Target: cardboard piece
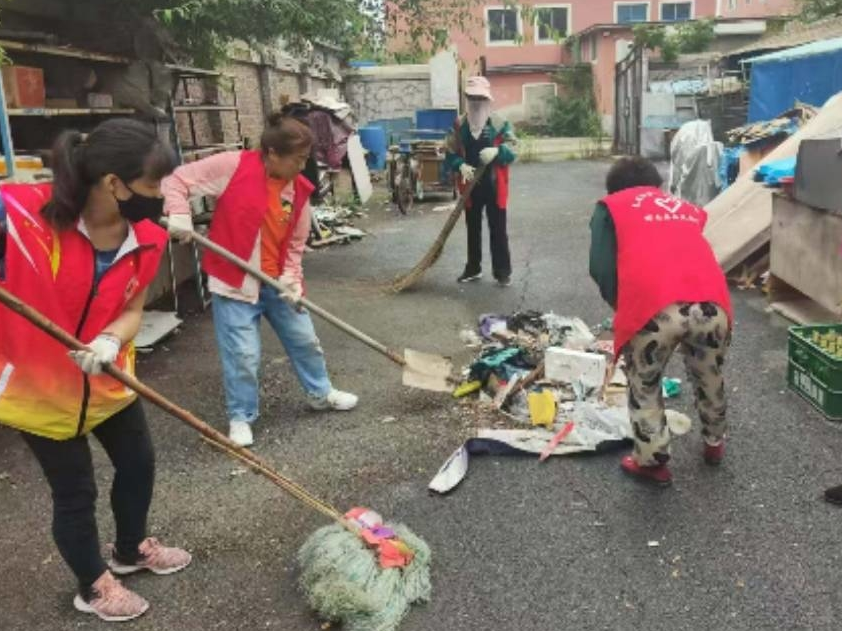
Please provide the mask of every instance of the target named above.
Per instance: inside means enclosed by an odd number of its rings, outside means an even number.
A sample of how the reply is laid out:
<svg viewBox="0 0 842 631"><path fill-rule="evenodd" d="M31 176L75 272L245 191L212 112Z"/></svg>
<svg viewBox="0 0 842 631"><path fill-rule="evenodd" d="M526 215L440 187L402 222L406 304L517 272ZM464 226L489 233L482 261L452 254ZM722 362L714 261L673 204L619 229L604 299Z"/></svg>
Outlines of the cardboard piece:
<svg viewBox="0 0 842 631"><path fill-rule="evenodd" d="M373 193L373 189L370 178L370 173L365 158L365 153L358 134L354 134L349 137L347 145L347 153L358 195L362 203L366 203L371 197Z"/></svg>
<svg viewBox="0 0 842 631"><path fill-rule="evenodd" d="M735 183L704 207L709 216L704 232L722 269L729 273L770 241L772 220L772 190L752 180L752 173L742 173ZM763 164L796 155L802 139L826 136L837 130L842 130L842 92L829 99L819 113L797 132L786 140L759 163Z"/></svg>

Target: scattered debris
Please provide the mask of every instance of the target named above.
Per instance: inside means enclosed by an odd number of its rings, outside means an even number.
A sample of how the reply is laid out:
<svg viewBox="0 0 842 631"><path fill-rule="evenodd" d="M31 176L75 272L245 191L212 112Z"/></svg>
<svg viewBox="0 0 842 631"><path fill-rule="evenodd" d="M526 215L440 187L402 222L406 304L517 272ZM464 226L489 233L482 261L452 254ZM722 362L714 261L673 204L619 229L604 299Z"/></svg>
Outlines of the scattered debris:
<svg viewBox="0 0 842 631"><path fill-rule="evenodd" d="M682 389L681 385L682 383L681 379L664 377L662 381L662 391L664 398L675 398L681 395Z"/></svg>
<svg viewBox="0 0 842 631"><path fill-rule="evenodd" d="M651 548L659 547L660 546L660 542L656 540L652 540L648 541L647 546Z"/></svg>
<svg viewBox="0 0 842 631"><path fill-rule="evenodd" d="M363 218L365 215L359 211L343 206L329 206L325 205L313 207L311 211L312 227L308 244L312 248L319 248L338 243L348 243L352 240L359 240L368 234L353 226L353 220L357 218Z"/></svg>
<svg viewBox="0 0 842 631"><path fill-rule="evenodd" d="M459 337L478 351L473 363L462 370L463 381L454 392L455 397L462 398L477 411L476 434L451 455L431 482L428 488L439 493L447 493L466 476L470 454L536 454L543 460L550 456L583 452L628 444L632 435L625 395L627 382L623 374L614 379L613 340L598 339L581 319L534 311L521 311L508 316L484 313L479 319L477 333L463 330ZM606 386L613 382L610 403Z"/></svg>

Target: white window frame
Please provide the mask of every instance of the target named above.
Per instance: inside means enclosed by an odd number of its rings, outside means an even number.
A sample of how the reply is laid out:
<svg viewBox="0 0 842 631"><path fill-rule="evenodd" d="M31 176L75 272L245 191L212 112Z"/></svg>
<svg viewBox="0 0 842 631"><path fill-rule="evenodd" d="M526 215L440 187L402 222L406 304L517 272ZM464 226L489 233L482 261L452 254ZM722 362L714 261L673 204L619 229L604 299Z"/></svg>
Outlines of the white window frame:
<svg viewBox="0 0 842 631"><path fill-rule="evenodd" d="M517 39L492 41L491 38L491 30L489 16L490 11L495 10L515 11L516 15L516 24L517 36L523 38L523 25L521 12L518 8L504 5L492 5L485 7L485 26L486 46L490 47L507 46L512 46L517 45Z"/></svg>
<svg viewBox="0 0 842 631"><path fill-rule="evenodd" d="M531 87L551 85L554 87L554 96L558 96L558 84L550 81L543 82L536 82L526 83L522 84L522 94L521 105L525 105L526 101L526 88Z"/></svg>
<svg viewBox="0 0 842 631"><path fill-rule="evenodd" d="M688 20L694 20L696 16L696 5L695 0L668 0L670 1L661 2L659 5L659 17L660 21L664 21L663 12L664 5L686 4L690 4L690 14ZM681 21L669 21L668 24L675 23Z"/></svg>
<svg viewBox="0 0 842 631"><path fill-rule="evenodd" d="M533 5L533 9L536 11L535 18L533 22L534 34L534 43L537 45L551 45L559 43L552 37L545 39L540 39L540 30L538 22L538 11L545 9L566 9L567 13L567 32L562 35L567 38L573 31L572 26L573 4L557 3L559 4L539 4Z"/></svg>
<svg viewBox="0 0 842 631"><path fill-rule="evenodd" d="M645 4L646 6L646 18L644 22L651 22L651 1L645 0L647 1L614 1L614 24L620 24L618 15L620 6L635 6ZM640 22L631 22L629 23L622 23L625 24L635 24Z"/></svg>

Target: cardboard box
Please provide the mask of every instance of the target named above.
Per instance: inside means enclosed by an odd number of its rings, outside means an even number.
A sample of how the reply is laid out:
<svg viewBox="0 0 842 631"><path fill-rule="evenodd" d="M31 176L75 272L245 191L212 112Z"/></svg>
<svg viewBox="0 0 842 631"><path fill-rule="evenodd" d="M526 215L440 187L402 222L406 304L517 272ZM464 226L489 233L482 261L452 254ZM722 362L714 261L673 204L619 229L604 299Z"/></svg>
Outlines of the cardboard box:
<svg viewBox="0 0 842 631"><path fill-rule="evenodd" d="M545 352L545 377L553 382L570 384L580 382L588 387L601 388L605 381L607 365L606 357L602 354L571 350L560 347L549 347Z"/></svg>
<svg viewBox="0 0 842 631"><path fill-rule="evenodd" d="M48 98L45 102L45 107L52 109L77 109L79 106L77 100L72 98Z"/></svg>
<svg viewBox="0 0 842 631"><path fill-rule="evenodd" d="M46 97L43 69L20 66L3 66L2 71L3 84L7 107L11 109L30 108L44 108Z"/></svg>

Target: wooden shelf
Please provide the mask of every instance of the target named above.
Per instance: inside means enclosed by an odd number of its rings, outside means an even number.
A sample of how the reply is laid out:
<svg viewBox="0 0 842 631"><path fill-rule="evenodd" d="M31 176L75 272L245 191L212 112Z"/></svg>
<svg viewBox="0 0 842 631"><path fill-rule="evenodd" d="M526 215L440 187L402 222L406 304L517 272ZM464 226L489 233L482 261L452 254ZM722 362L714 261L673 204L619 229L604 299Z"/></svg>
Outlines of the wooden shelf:
<svg viewBox="0 0 842 631"><path fill-rule="evenodd" d="M112 55L92 52L69 46L56 46L18 42L17 41L1 39L0 46L7 51L14 51L75 58L124 65L132 63L128 58Z"/></svg>
<svg viewBox="0 0 842 631"><path fill-rule="evenodd" d="M237 111L238 107L231 105L182 105L173 107L175 113L205 112L210 111Z"/></svg>
<svg viewBox="0 0 842 631"><path fill-rule="evenodd" d="M135 115L135 110L128 108L115 108L111 109L99 108L26 108L22 109L9 109L7 114L11 117L21 116L40 117L78 116L99 115L105 116L118 115Z"/></svg>

